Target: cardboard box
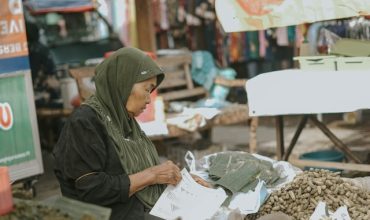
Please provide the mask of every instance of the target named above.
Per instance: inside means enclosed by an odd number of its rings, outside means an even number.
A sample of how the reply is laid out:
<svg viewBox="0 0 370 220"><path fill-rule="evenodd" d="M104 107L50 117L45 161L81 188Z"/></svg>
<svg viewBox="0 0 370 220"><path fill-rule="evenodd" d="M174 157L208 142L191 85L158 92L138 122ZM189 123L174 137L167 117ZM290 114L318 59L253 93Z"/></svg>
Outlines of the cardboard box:
<svg viewBox="0 0 370 220"><path fill-rule="evenodd" d="M359 57L365 57L370 56L370 41L353 39L339 39L330 49L330 54L332 54L340 56Z"/></svg>

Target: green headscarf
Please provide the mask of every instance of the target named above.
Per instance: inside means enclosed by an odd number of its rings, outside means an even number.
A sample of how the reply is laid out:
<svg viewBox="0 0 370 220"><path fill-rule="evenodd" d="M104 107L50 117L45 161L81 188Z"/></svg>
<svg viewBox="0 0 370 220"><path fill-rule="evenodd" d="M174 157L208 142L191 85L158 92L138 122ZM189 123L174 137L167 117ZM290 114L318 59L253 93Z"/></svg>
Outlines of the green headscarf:
<svg viewBox="0 0 370 220"><path fill-rule="evenodd" d="M136 120L130 117L125 107L134 84L153 77L157 77L157 87L164 78L163 70L147 55L138 49L134 48L123 48L118 50L95 68L95 79L96 93L92 96L84 103L95 110L105 126L110 136L113 140L116 146L117 153L120 159L123 168L128 175L136 173L153 166L159 164L159 158L156 150L153 144L140 128ZM152 207L160 196L164 189L164 185L151 185L140 191L135 194L147 207Z"/></svg>

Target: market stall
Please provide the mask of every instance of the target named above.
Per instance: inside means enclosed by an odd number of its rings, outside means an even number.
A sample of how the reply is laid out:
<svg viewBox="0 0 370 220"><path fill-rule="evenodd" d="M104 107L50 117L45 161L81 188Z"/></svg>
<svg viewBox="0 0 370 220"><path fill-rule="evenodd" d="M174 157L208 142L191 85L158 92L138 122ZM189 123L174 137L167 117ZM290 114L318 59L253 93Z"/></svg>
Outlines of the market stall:
<svg viewBox="0 0 370 220"><path fill-rule="evenodd" d="M292 176L277 188L269 187L264 198L261 188L252 187L250 193L255 192L253 199L258 198L261 206L254 209L246 210L251 203L251 198L240 199L241 205L238 210L242 212L242 216L231 212L229 203L224 194L217 192L208 197L211 201L206 202L202 197L202 193L189 183L178 187L168 187L151 212L156 215L169 218L180 217L184 219L193 219L197 215L191 211L196 210L203 215L217 219L257 219L271 213L271 219L283 219L274 214L280 212L284 213L284 219L370 219L370 213L367 209L370 201L370 196L369 192L340 177L338 173L326 170L297 171L293 167ZM305 114L292 143L287 151L291 151L307 121L311 120L316 125L335 143L338 148L344 151L350 160L360 162L347 146L342 142L321 122L313 115L318 113L347 112L369 107L369 91L363 91L369 81L368 71L318 71L286 70L267 73L248 80L246 87L248 96L249 116L278 116L277 122L278 159L282 159L284 155L284 142L282 118L280 115L296 114ZM231 31L259 30L270 27L291 25L299 23L353 16L370 12L367 4L355 4L359 8L347 7L342 7L332 0L330 4L317 1L241 1L221 1L216 1L216 10L226 30ZM243 166L250 156L242 153L238 156L244 157L244 160L236 161L229 157L222 160L219 156L230 152L225 152L209 156L209 163L203 161L198 163L203 169L199 170L195 164L189 164L190 170L201 175L212 182L214 186L224 189L227 194L232 194L248 186L245 182L238 185L241 180L247 181L262 180L266 173L270 171L268 180L264 182L269 184L277 172L278 179L284 177L279 171L285 170L276 165L277 161L270 161L270 169L265 167L260 171L253 166L258 166L256 161L248 167ZM213 180L218 173L216 167L225 172L224 163L232 169L219 179ZM191 197L200 202L196 204L185 203L182 199ZM285 15L288 11L295 16L302 19L294 19ZM267 160L257 155L253 155L254 160ZM233 181L225 181L224 176L234 177ZM216 203L221 207L217 212L214 208ZM232 187L225 187L225 182L231 183ZM220 205L220 197L227 201ZM204 203L209 204L210 209L204 208ZM361 167L368 170L368 164ZM202 213L199 207L206 209ZM208 212L213 209L213 216ZM239 185L238 190L232 186ZM236 200L237 196L233 195L232 199ZM287 152L286 159L291 154Z"/></svg>
<svg viewBox="0 0 370 220"><path fill-rule="evenodd" d="M251 116L276 115L277 143L277 158L287 160L301 132L309 119L332 140L338 148L345 152L349 158L359 164L360 161L324 124L309 114L316 114L322 112L347 112L369 107L366 103L367 98L356 88L362 88L363 81L366 77L366 70L353 72L349 71L332 73L318 69L305 72L290 70L278 71L264 74L250 79L246 85ZM268 1L264 2L250 1L236 1L232 3L222 0L218 0L216 4L216 12L222 25L227 32L251 31L321 21L359 16L364 16L370 14L369 1L359 1L355 0L350 2L328 1L324 2L300 0L292 1ZM284 158L284 148L283 122L282 115L289 114L306 114L299 125L287 152ZM335 88L327 88L328 83ZM362 170L363 167L356 167ZM314 41L310 43L316 45ZM344 96L346 100L341 100Z"/></svg>

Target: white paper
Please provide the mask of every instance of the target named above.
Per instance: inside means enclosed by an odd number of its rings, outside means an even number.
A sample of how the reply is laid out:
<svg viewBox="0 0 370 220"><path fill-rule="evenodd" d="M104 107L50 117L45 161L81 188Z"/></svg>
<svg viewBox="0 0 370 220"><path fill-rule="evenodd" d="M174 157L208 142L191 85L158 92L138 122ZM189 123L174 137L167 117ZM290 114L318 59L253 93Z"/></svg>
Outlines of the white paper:
<svg viewBox="0 0 370 220"><path fill-rule="evenodd" d="M351 220L351 218L350 217L346 206L342 206L338 208L331 216L332 219L339 220Z"/></svg>
<svg viewBox="0 0 370 220"><path fill-rule="evenodd" d="M182 111L182 115L193 115L198 114L202 115L205 119L209 120L211 119L220 113L220 110L216 108L204 107L200 108L185 108L183 112Z"/></svg>
<svg viewBox="0 0 370 220"><path fill-rule="evenodd" d="M256 213L265 200L269 194L265 185L264 181L260 181L254 190L255 191L251 191L251 190L247 193L237 193L233 196L229 205L229 208L233 210L235 209L239 209L241 214L247 215L248 214Z"/></svg>
<svg viewBox="0 0 370 220"><path fill-rule="evenodd" d="M166 123L161 121L151 121L149 122L138 122L141 128L148 137L153 136L168 135L169 133Z"/></svg>
<svg viewBox="0 0 370 220"><path fill-rule="evenodd" d="M221 111L216 108L185 108L182 113L175 116L176 117L169 118L165 121L170 125L174 125L185 130L192 132L196 130L201 127L205 126L207 122L205 121L211 119L220 113L220 112Z"/></svg>
<svg viewBox="0 0 370 220"><path fill-rule="evenodd" d="M222 188L214 189L202 186L195 182L186 169L181 170L182 180L176 186L168 185L149 214L165 219L173 219L180 218L183 220L192 220L196 219L199 220L211 218L217 211L227 197L226 193Z"/></svg>
<svg viewBox="0 0 370 220"><path fill-rule="evenodd" d="M330 219L341 220L351 220L346 206L342 206L337 209L334 213L328 211L326 205L326 203L320 201L316 207L314 213L311 215L310 220L319 220L325 217L330 217Z"/></svg>

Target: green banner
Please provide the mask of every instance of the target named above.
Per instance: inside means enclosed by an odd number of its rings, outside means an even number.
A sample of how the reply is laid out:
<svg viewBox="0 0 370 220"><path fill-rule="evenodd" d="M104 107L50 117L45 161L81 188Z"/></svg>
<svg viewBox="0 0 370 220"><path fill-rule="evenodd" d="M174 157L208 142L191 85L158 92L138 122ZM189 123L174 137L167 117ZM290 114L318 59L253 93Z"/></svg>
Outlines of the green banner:
<svg viewBox="0 0 370 220"><path fill-rule="evenodd" d="M9 166L36 159L35 158L35 151L32 128L31 125L30 110L28 103L26 90L25 79L23 75L19 75L17 76L0 78L0 166Z"/></svg>

